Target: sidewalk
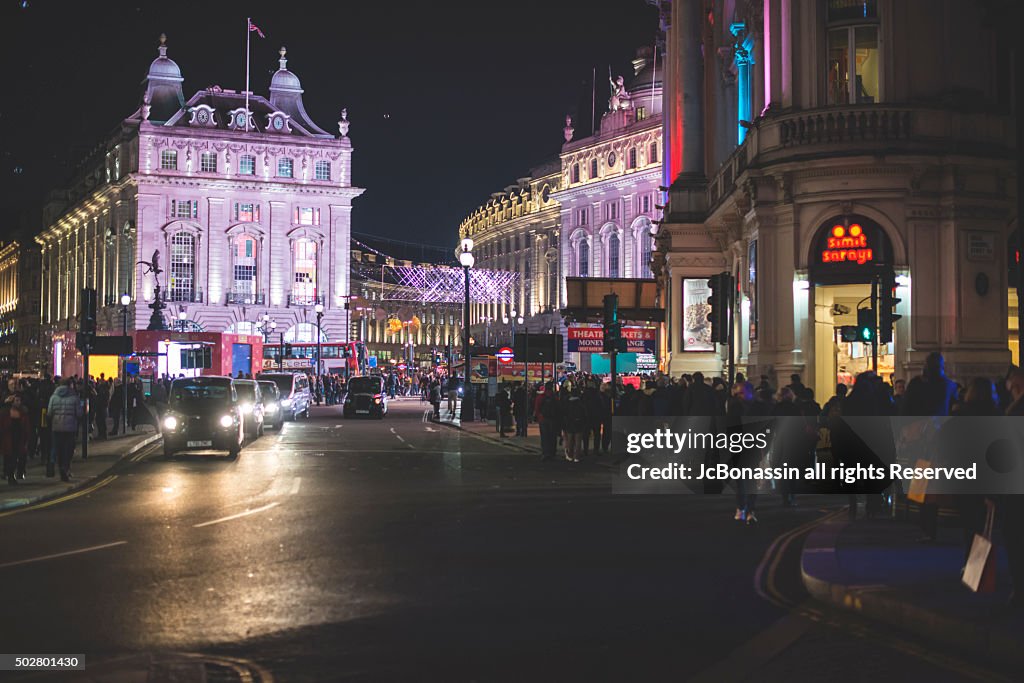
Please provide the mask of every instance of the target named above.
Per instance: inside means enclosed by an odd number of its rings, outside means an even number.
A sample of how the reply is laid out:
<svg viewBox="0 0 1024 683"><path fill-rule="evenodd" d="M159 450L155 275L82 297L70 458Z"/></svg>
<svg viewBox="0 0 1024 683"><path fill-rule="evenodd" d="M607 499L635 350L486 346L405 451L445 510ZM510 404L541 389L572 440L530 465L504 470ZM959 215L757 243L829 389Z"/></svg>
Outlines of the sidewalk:
<svg viewBox="0 0 1024 683"><path fill-rule="evenodd" d="M454 414L450 414L447 409L447 401L442 401L440 409L440 423L448 425L472 433L484 439L506 446L518 447L528 452L535 453L539 455L541 451L539 425L535 423L529 423L526 437L515 437L514 425L509 431L509 436L504 438L499 436L494 421L476 421L463 425L460 415L461 400L459 401ZM430 407L425 402L423 406Z"/></svg>
<svg viewBox="0 0 1024 683"><path fill-rule="evenodd" d="M807 539L801 557L801 569L804 585L814 598L897 626L971 655L1014 665L1024 665L1024 614L1011 614L1003 608L1011 591L1005 552L997 537L998 561L996 594L974 594L960 583L959 576L963 561L963 542L960 528L940 528L939 539L933 543L919 543L920 530L916 525L888 520L856 521L833 521L816 528Z"/></svg>
<svg viewBox="0 0 1024 683"><path fill-rule="evenodd" d="M0 510L21 507L59 496L87 486L101 478L122 459L135 454L161 437L151 425L140 426L137 431L99 441L89 441L89 458L82 461L80 439L71 466L72 478L70 482L63 482L58 475L51 478L46 477L46 466L40 458L29 459L25 479L12 486L5 481L0 481Z"/></svg>

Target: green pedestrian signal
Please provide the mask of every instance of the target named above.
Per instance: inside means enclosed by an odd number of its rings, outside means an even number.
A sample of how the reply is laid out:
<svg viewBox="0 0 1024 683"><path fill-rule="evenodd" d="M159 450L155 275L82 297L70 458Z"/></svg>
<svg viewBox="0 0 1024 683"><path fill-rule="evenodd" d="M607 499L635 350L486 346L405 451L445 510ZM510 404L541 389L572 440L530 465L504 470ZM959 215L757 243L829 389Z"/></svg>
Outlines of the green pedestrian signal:
<svg viewBox="0 0 1024 683"><path fill-rule="evenodd" d="M863 308L857 310L857 327L858 331L857 336L859 341L866 343L872 343L875 339L875 313L874 309L868 308Z"/></svg>

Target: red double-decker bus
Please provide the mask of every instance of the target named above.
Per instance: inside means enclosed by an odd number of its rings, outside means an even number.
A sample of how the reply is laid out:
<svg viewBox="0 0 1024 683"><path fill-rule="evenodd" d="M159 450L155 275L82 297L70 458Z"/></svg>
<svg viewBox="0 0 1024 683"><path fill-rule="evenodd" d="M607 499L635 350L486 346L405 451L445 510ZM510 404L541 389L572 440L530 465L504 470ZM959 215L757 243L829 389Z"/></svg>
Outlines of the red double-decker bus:
<svg viewBox="0 0 1024 683"><path fill-rule="evenodd" d="M321 365L325 374L338 374L349 377L367 374L367 353L365 344L359 340L348 342L324 342L319 345L321 353ZM281 344L269 344L264 346L263 368L265 372L280 369L291 372L314 372L318 345L314 342L288 342Z"/></svg>

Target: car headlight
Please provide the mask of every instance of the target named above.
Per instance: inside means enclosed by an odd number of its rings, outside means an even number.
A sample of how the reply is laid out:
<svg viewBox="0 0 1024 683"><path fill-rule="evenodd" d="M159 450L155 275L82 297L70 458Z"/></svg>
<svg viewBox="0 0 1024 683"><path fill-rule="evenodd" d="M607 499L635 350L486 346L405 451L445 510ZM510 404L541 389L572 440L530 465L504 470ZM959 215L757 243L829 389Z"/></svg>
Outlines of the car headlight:
<svg viewBox="0 0 1024 683"><path fill-rule="evenodd" d="M246 403L240 404L240 409L243 414L250 414L253 410L253 405Z"/></svg>
<svg viewBox="0 0 1024 683"><path fill-rule="evenodd" d="M278 405L276 402L273 402L265 404L265 410L272 413L278 411Z"/></svg>
<svg viewBox="0 0 1024 683"><path fill-rule="evenodd" d="M288 398L286 398L281 401L281 403L285 408L290 407L292 403L292 399Z"/></svg>
<svg viewBox="0 0 1024 683"><path fill-rule="evenodd" d="M220 425L225 428L229 428L234 424L234 420L231 415L225 415L220 418Z"/></svg>
<svg viewBox="0 0 1024 683"><path fill-rule="evenodd" d="M463 388L461 387L459 387L457 392L460 397L463 393Z"/></svg>
<svg viewBox="0 0 1024 683"><path fill-rule="evenodd" d="M178 421L176 417L169 415L164 418L163 424L164 428L170 431L172 431L176 429L178 425Z"/></svg>

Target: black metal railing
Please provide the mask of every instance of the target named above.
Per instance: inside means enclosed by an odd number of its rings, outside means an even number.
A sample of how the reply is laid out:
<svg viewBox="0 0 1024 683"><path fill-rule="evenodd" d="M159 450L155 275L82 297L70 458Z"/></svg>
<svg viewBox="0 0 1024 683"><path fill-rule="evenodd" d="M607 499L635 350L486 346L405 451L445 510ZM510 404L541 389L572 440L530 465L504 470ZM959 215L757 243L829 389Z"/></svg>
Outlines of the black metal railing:
<svg viewBox="0 0 1024 683"><path fill-rule="evenodd" d="M313 306L324 303L324 299L323 295L301 295L289 294L287 300L288 306L299 306L297 307Z"/></svg>
<svg viewBox="0 0 1024 683"><path fill-rule="evenodd" d="M190 303L202 303L204 300L202 291L191 290L187 289L171 289L163 296L164 301Z"/></svg>
<svg viewBox="0 0 1024 683"><path fill-rule="evenodd" d="M238 305L264 305L266 297L264 293L250 293L228 292L226 296L226 303Z"/></svg>

